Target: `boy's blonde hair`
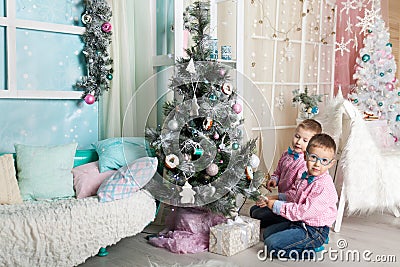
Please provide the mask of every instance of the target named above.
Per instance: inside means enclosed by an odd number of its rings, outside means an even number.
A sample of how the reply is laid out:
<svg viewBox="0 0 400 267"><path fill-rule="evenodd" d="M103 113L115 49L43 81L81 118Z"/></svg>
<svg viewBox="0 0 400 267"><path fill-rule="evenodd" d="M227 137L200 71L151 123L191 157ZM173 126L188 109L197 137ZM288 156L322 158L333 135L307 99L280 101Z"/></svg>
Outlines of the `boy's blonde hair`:
<svg viewBox="0 0 400 267"><path fill-rule="evenodd" d="M313 147L321 147L333 150L334 154L336 151L336 144L334 140L330 135L321 133L322 134L317 134L315 135L310 139L306 149L308 152L310 148Z"/></svg>
<svg viewBox="0 0 400 267"><path fill-rule="evenodd" d="M317 134L323 133L322 132L322 128L321 124L317 121L313 119L305 119L307 120L303 120L297 127L298 128L300 127L308 131L311 131L316 133Z"/></svg>

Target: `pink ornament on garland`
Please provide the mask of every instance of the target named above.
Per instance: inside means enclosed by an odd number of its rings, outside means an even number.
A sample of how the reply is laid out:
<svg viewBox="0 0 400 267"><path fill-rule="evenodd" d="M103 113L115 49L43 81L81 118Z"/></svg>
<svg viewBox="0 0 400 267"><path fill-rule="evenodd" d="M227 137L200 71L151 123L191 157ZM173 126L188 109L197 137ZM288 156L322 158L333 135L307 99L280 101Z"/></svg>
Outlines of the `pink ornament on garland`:
<svg viewBox="0 0 400 267"><path fill-rule="evenodd" d="M237 103L232 106L233 111L237 114L241 113L242 109L242 108L241 104Z"/></svg>
<svg viewBox="0 0 400 267"><path fill-rule="evenodd" d="M112 30L112 26L111 23L107 22L106 22L102 24L101 28L103 32L108 33Z"/></svg>
<svg viewBox="0 0 400 267"><path fill-rule="evenodd" d="M93 104L96 100L94 96L91 94L87 94L84 99L85 102L89 105Z"/></svg>

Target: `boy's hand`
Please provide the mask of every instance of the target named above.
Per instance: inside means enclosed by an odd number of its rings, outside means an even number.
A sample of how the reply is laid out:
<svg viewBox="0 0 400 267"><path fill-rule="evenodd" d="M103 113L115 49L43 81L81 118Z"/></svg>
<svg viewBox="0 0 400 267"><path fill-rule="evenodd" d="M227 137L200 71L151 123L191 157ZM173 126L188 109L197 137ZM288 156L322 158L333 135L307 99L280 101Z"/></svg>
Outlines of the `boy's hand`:
<svg viewBox="0 0 400 267"><path fill-rule="evenodd" d="M266 185L266 189L270 192L272 192L271 188L275 188L277 184L275 180L271 179L273 180L269 180Z"/></svg>
<svg viewBox="0 0 400 267"><path fill-rule="evenodd" d="M256 205L260 207L266 207L268 202L268 198L264 196L260 196L260 198L256 201Z"/></svg>
<svg viewBox="0 0 400 267"><path fill-rule="evenodd" d="M267 203L268 208L272 210L273 208L274 202L277 200L269 200Z"/></svg>

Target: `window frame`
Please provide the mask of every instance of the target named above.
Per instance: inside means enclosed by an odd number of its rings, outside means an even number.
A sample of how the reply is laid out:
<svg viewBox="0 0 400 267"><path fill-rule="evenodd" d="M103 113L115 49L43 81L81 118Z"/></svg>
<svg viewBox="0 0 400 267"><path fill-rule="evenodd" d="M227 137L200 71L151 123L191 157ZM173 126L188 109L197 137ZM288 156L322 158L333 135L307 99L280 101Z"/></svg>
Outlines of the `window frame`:
<svg viewBox="0 0 400 267"><path fill-rule="evenodd" d="M0 27L4 27L6 31L6 40L5 44L6 52L6 78L7 76L6 88L0 90L0 99L77 99L81 99L83 91L71 91L49 90L17 90L17 77L16 75L17 71L16 58L17 54L16 47L16 35L17 29L37 30L39 31L59 33L81 35L85 32L85 27L51 23L29 20L17 19L16 14L16 0L5 0L6 16L4 17L0 17Z"/></svg>

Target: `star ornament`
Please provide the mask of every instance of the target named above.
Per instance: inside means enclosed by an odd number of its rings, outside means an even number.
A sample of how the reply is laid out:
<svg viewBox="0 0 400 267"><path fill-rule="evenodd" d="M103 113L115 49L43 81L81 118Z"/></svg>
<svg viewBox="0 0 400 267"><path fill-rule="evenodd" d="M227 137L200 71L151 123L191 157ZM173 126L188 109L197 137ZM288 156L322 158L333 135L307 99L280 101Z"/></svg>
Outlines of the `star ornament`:
<svg viewBox="0 0 400 267"><path fill-rule="evenodd" d="M340 43L335 42L335 45L338 47L334 49L336 50L334 51L340 51L342 57L344 52L345 51L349 53L350 51L348 47L347 49L347 47L352 40L353 39L350 39L346 42L344 42L344 37L342 37Z"/></svg>

